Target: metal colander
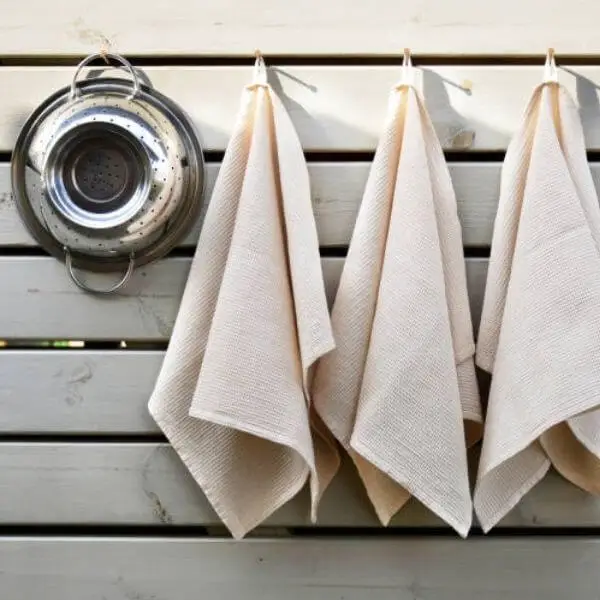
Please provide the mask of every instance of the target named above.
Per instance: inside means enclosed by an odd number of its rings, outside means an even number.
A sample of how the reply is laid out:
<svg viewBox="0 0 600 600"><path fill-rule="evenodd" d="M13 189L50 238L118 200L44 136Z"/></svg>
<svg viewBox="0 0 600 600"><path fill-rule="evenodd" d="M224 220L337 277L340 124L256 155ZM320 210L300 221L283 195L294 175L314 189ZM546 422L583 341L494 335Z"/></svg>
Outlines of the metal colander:
<svg viewBox="0 0 600 600"><path fill-rule="evenodd" d="M25 124L17 141L12 164L13 191L21 218L32 235L52 255L65 261L69 272L77 285L88 291L112 292L123 285L135 267L151 262L163 256L181 240L195 223L201 208L204 174L201 148L189 120L178 106L154 89L140 83L131 65L119 55L107 55L126 67L133 81L102 77L82 82L77 81L81 69L100 55L92 55L80 63L71 85L57 92L38 107ZM91 290L75 273L75 267L95 271L125 271L124 278L108 290Z"/></svg>

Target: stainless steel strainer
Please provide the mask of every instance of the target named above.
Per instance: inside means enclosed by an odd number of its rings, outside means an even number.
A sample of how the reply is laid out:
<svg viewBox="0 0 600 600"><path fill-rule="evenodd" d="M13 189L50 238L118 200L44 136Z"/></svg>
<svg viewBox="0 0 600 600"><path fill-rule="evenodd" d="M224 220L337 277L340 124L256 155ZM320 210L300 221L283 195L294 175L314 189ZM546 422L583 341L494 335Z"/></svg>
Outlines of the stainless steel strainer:
<svg viewBox="0 0 600 600"><path fill-rule="evenodd" d="M141 84L132 66L121 56L110 54L105 56L123 65L129 71L132 81L114 78L101 77L80 82L78 78L82 68L102 55L93 54L79 64L71 85L60 90L43 102L27 120L17 140L12 163L13 192L21 218L32 235L50 254L64 261L74 282L84 290L99 293L114 292L126 283L134 268L161 258L189 232L200 213L204 180L202 151L190 121L175 103L149 86ZM76 273L75 268L101 272L124 271L124 277L108 290L91 289Z"/></svg>

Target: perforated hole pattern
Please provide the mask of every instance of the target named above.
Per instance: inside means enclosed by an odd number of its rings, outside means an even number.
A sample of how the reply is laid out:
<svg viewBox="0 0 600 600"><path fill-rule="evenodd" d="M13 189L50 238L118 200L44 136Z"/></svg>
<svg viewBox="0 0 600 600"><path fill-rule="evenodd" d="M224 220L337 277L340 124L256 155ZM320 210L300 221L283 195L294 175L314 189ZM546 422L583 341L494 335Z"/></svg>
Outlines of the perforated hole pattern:
<svg viewBox="0 0 600 600"><path fill-rule="evenodd" d="M107 148L92 148L83 155L77 164L75 175L78 186L83 194L89 198L98 201L109 200L121 192L126 185L127 173L127 168L121 152L115 149Z"/></svg>

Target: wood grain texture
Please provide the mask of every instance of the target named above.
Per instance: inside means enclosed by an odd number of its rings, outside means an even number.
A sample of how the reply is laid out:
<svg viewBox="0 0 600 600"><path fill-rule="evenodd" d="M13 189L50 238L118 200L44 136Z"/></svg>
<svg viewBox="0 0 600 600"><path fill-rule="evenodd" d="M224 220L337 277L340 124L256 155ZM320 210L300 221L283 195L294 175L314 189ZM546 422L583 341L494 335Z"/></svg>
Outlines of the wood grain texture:
<svg viewBox="0 0 600 600"><path fill-rule="evenodd" d="M320 245L324 247L348 245L351 237L371 163L359 162L338 163L318 162L309 164L313 204ZM466 247L490 246L499 193L500 163L450 163L450 170L456 192L459 215L463 228L463 242ZM0 246L32 247L36 245L22 224L13 201L10 188L10 171L8 165L0 163ZM208 205L219 167L218 163L209 163L206 168L207 184L204 210ZM182 246L194 246L197 242L202 220L201 216L192 234L183 241ZM600 169L594 165L595 178L600 182Z"/></svg>
<svg viewBox="0 0 600 600"><path fill-rule="evenodd" d="M220 522L204 496L179 458L169 445L150 443L95 443L91 440L85 443L0 443L0 524L81 524L193 525L220 526ZM505 518L497 527L600 527L600 499L583 492L552 471L543 481L528 494ZM342 527L375 527L379 524L360 483L353 466L347 461L324 496L320 507L318 526ZM304 490L299 496L291 501L265 522L263 526L310 527L308 491ZM392 520L391 527L439 527L445 524L414 499Z"/></svg>
<svg viewBox="0 0 600 600"><path fill-rule="evenodd" d="M600 540L569 538L462 540L438 538L420 539L405 537L398 539L335 539L249 540L241 542L201 538L70 538L0 537L3 600L209 600L365 600L497 600L511 598L522 600L597 600L600 583Z"/></svg>
<svg viewBox="0 0 600 600"><path fill-rule="evenodd" d="M0 299L0 339L149 340L165 340L169 338L188 274L191 258L169 258L136 270L123 291L109 297L97 296L81 292L70 280L62 263L51 258L39 257L0 257L0 279L3 283ZM487 259L467 259L467 273L473 319L476 324L479 319L487 270ZM322 262L324 278L329 302L333 301L343 263L342 258L323 258ZM87 274L86 278L96 286L106 286L115 279L115 275Z"/></svg>
<svg viewBox="0 0 600 600"><path fill-rule="evenodd" d="M147 403L165 354L160 351L120 351L68 350L64 351L6 350L0 356L0 433L23 433L122 434L155 433L159 431L147 410Z"/></svg>
<svg viewBox="0 0 600 600"><path fill-rule="evenodd" d="M398 54L403 46L409 46L418 54L539 54L551 45L560 52L572 54L593 54L600 50L596 27L600 17L600 8L594 0L580 0L575 5L537 0L509 0L499 3L483 4L474 0L452 3L441 0L396 2L384 0L349 5L342 0L306 0L294 3L260 0L250 3L228 0L182 0L174 5L162 0L150 0L144 4L106 0L102 4L86 1L66 0L59 8L42 0L10 4L10 10L4 10L0 32L0 55L77 55L98 51L103 44L123 53L147 55L252 55L257 46L266 54Z"/></svg>
<svg viewBox="0 0 600 600"><path fill-rule="evenodd" d="M285 104L306 151L370 151L375 148L385 123L390 90L400 77L400 67L380 66L279 66L269 69L270 82ZM519 125L529 97L542 79L543 72L541 59L540 66L430 66L417 70L417 84L422 91L431 117L442 144L447 150L504 150ZM226 147L239 109L242 89L252 78L250 60L248 67L154 67L143 69L143 75L159 90L180 104L192 119L206 150L222 150ZM28 116L45 98L70 82L74 71L73 67L0 67L0 89L12 90L0 97L0 150L12 150L17 135ZM579 105L588 148L600 148L600 108L598 97L600 82L600 67L578 66L560 69L559 77ZM94 74L119 74L117 69L94 69ZM0 22L0 48L3 42L2 29L6 23Z"/></svg>

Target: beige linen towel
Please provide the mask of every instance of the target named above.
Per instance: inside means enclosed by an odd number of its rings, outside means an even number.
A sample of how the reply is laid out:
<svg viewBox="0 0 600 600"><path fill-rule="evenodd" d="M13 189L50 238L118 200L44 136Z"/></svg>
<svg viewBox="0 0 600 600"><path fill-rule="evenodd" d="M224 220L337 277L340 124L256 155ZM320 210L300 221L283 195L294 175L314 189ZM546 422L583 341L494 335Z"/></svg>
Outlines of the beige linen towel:
<svg viewBox="0 0 600 600"><path fill-rule="evenodd" d="M264 68L259 61L255 83L244 90L241 109L216 182L164 362L148 408L231 533L239 539L298 493L307 481L311 481L314 520L318 497L337 467L337 458L311 430L308 388L311 365L334 346L326 300L306 163L297 135L281 101L267 84Z"/></svg>
<svg viewBox="0 0 600 600"><path fill-rule="evenodd" d="M474 343L467 292L461 233L454 193L443 153L421 99L413 87L402 85L393 91L388 119L373 162L332 312L336 349L318 362L313 387L314 406L327 426L353 458L374 508L384 525L413 495L462 534L467 535L473 515L468 478L464 419L471 421L469 444L479 438L481 417L474 363Z"/></svg>
<svg viewBox="0 0 600 600"><path fill-rule="evenodd" d="M600 403L600 210L586 156L584 137L577 109L567 91L556 82L548 82L535 89L522 124L506 154L477 350L477 364L493 374L474 505L483 530L488 531L545 475L551 464L566 478L586 490L600 494L600 411L596 410Z"/></svg>

